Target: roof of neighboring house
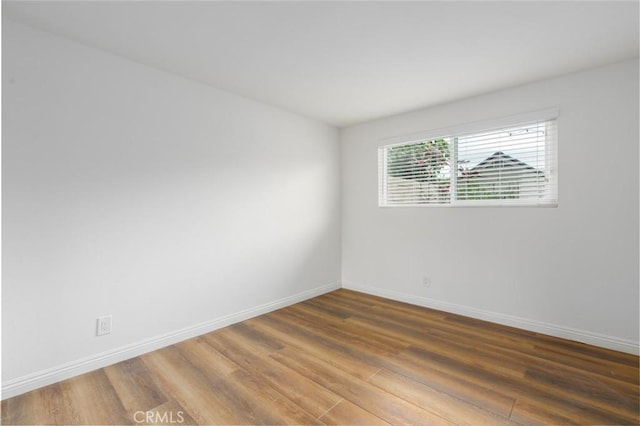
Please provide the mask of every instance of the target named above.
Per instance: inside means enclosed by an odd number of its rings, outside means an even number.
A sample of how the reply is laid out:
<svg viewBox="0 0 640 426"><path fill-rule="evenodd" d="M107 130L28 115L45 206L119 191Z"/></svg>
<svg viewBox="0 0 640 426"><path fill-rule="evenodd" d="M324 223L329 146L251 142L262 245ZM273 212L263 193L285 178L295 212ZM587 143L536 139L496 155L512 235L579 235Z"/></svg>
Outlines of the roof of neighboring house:
<svg viewBox="0 0 640 426"><path fill-rule="evenodd" d="M476 172L480 172L487 169L494 168L498 165L495 164L499 161L501 162L500 167L517 167L523 170L529 170L535 173L543 173L542 171L538 170L531 166L523 162L500 151L493 154L469 170Z"/></svg>

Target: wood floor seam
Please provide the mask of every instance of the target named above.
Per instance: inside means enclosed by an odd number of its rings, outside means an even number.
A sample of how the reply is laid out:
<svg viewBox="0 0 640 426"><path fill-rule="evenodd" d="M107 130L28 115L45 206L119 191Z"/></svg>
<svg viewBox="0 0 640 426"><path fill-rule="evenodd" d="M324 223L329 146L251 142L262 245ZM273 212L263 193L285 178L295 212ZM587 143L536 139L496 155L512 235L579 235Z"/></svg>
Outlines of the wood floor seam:
<svg viewBox="0 0 640 426"><path fill-rule="evenodd" d="M370 382L371 379L375 376L381 371L384 369L382 367L380 368L369 377L366 380L366 382Z"/></svg>
<svg viewBox="0 0 640 426"><path fill-rule="evenodd" d="M341 398L337 401L330 407L321 414L318 418L320 420L335 407L345 399L343 398Z"/></svg>
<svg viewBox="0 0 640 426"><path fill-rule="evenodd" d="M512 412L513 414L513 409L515 406L517 399L514 399L513 403L510 410L509 414L507 418L509 420L511 420Z"/></svg>

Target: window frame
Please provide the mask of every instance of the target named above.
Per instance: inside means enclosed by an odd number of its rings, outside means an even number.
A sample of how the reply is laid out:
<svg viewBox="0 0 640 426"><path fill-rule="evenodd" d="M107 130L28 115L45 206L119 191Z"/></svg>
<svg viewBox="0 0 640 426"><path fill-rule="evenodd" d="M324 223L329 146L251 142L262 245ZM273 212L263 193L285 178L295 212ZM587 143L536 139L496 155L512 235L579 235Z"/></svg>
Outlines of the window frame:
<svg viewBox="0 0 640 426"><path fill-rule="evenodd" d="M526 113L493 119L478 121L450 127L431 130L379 140L377 145L378 157L378 207L383 208L410 207L448 208L489 207L532 207L553 208L557 207L559 202L558 167L558 126L559 108L553 107ZM457 200L457 189L458 179L453 174L458 169L458 137L474 133L480 133L503 128L514 127L553 120L555 129L551 143L545 146L546 150L551 150L555 161L550 164L549 173L549 185L554 194L550 200L542 199L528 199L531 201L513 202L508 199L482 200ZM445 203L433 203L391 204L387 203L388 195L388 173L387 148L431 140L451 138L450 155L450 169L452 174L450 180L449 201Z"/></svg>

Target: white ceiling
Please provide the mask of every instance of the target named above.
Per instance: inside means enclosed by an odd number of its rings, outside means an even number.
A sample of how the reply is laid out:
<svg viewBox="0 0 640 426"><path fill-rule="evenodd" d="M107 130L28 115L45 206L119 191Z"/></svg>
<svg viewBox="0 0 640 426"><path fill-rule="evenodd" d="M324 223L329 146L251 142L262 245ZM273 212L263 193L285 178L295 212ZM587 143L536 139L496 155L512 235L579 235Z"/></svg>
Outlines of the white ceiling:
<svg viewBox="0 0 640 426"><path fill-rule="evenodd" d="M361 122L638 56L639 44L638 2L284 2L209 2L199 1L51 2L3 1L3 14L8 18L38 27L158 68L341 127Z"/></svg>

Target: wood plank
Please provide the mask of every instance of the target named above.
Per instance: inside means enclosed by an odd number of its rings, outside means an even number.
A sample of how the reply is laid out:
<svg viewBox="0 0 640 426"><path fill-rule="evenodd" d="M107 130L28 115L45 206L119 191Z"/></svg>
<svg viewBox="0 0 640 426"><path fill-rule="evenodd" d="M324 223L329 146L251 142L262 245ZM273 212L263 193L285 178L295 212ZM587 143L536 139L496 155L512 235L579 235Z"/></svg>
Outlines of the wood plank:
<svg viewBox="0 0 640 426"><path fill-rule="evenodd" d="M590 412L579 406L568 406L564 404L560 408L550 400L549 403L542 403L538 400L524 398L516 400L510 419L522 425L538 425L542 424L551 425L608 425L635 424L633 423L621 423L601 414Z"/></svg>
<svg viewBox="0 0 640 426"><path fill-rule="evenodd" d="M331 363L334 367L347 372L355 377L366 380L378 371L379 367L364 363L358 355L345 352L341 346L337 345L330 341L307 331L285 321L279 320L270 314L262 318L260 322L255 322L251 323L254 327L276 336L285 343L286 341L287 348L295 348L301 351L316 354Z"/></svg>
<svg viewBox="0 0 640 426"><path fill-rule="evenodd" d="M373 426L377 425L384 426L389 426L390 424L360 407L346 400L342 399L319 419L326 425L354 425Z"/></svg>
<svg viewBox="0 0 640 426"><path fill-rule="evenodd" d="M483 343L494 346L500 346L504 345L514 350L530 351L534 344L525 339L529 332L522 333L523 331L508 328L493 330L492 329L484 330L480 327L460 327L445 320L451 316L445 316L445 319L438 319L437 316L413 313L409 314L407 310L401 309L391 306L385 306L383 310L378 307L373 308L368 318L374 322L381 321L389 322L389 324L401 327L405 330L420 334L432 332L438 330L452 333L463 336L479 344ZM367 318L367 316L360 315L359 318Z"/></svg>
<svg viewBox="0 0 640 426"><path fill-rule="evenodd" d="M250 341L253 348L256 349L260 349L261 353L268 354L278 350L282 349L286 346L275 337L260 332L254 328L250 327L247 323L243 322L228 327L228 330L233 332L236 335L242 335L246 340Z"/></svg>
<svg viewBox="0 0 640 426"><path fill-rule="evenodd" d="M251 419L246 413L251 411L250 403L235 397L221 377L213 381L204 375L187 360L182 355L175 347L169 347L140 356L168 394L187 410L191 417L199 424L249 424Z"/></svg>
<svg viewBox="0 0 640 426"><path fill-rule="evenodd" d="M419 357L410 356L404 352L386 366L387 369L422 384L472 405L478 406L500 417L508 418L515 400L512 394L496 388L489 382L477 381L463 373L448 370L435 362L430 362Z"/></svg>
<svg viewBox="0 0 640 426"><path fill-rule="evenodd" d="M526 379L533 389L539 390L549 396L553 395L556 400L563 400L570 403L574 402L582 406L588 406L593 410L603 414L608 420L620 423L634 422L638 420L638 412L640 408L637 388L633 389L625 383L613 388L603 379L596 379L587 373L580 373L546 369L531 368L527 372ZM571 389L570 395L563 391L558 392L559 389Z"/></svg>
<svg viewBox="0 0 640 426"><path fill-rule="evenodd" d="M504 417L497 415L478 406L465 402L446 393L436 390L402 375L385 370L381 370L369 380L370 383L390 393L421 407L427 407L431 411L457 425L484 425L488 426L514 424Z"/></svg>
<svg viewBox="0 0 640 426"><path fill-rule="evenodd" d="M167 396L152 378L150 373L140 358L135 358L103 368L106 375L128 414L131 416L137 411L145 411L162 404L170 400Z"/></svg>
<svg viewBox="0 0 640 426"><path fill-rule="evenodd" d="M234 334L217 334L213 333L202 337L213 350L219 351L227 357L235 360L246 371L277 389L286 397L297 404L303 409L318 418L337 403L341 398L332 392L292 370L287 368L268 357L261 356L253 350L252 341L245 336Z"/></svg>
<svg viewBox="0 0 640 426"><path fill-rule="evenodd" d="M61 391L64 397L69 399L69 403L73 408L74 414L72 424L91 424L96 425L113 423L124 424L131 424L132 420L120 400L103 369L81 375L60 383Z"/></svg>
<svg viewBox="0 0 640 426"><path fill-rule="evenodd" d="M409 346L407 343L382 335L372 333L365 328L358 329L357 325L346 323L338 325L318 325L316 321L311 320L307 314L289 311L285 312L278 312L277 316L295 324L297 326L314 335L332 343L332 345L347 353L356 354L362 359L366 356L372 357L369 362L377 365L376 356L386 357L395 354Z"/></svg>
<svg viewBox="0 0 640 426"><path fill-rule="evenodd" d="M251 410L246 413L250 416L250 421L246 424L301 425L305 425L322 424L319 420L289 399L279 390L281 386L277 388L273 386L267 381L244 370L239 370L231 375L228 380L229 386L240 399L251 403ZM279 407L275 411L274 407Z"/></svg>
<svg viewBox="0 0 640 426"><path fill-rule="evenodd" d="M506 395L512 395L517 399L527 399L531 404L535 402L542 406L555 406L560 410L565 407L572 411L576 411L591 413L593 418L615 420L615 424L627 424L635 420L634 414L621 411L620 407L610 407L606 401L602 401L596 398L590 398L575 392L571 387L558 386L529 379L523 380L498 374L488 369L476 366L422 349L411 347L399 356L404 361L411 361L426 368L432 368L436 365L439 370L455 376L463 377L470 382L483 386L489 386L494 390Z"/></svg>
<svg viewBox="0 0 640 426"><path fill-rule="evenodd" d="M607 361L594 362L562 354L555 357L549 355L545 348L533 347L529 351L515 350L507 345L493 343L489 344L480 342L461 333L457 332L437 330L431 329L426 334L430 337L436 337L443 341L465 345L486 354L499 355L510 360L510 363L517 364L524 369L535 367L546 369L565 369L569 372L585 372L607 382L614 380L620 380L627 383L619 385L626 388L628 384L637 389L638 384L637 369L632 368L625 365L613 364ZM420 345L416 341L414 344Z"/></svg>
<svg viewBox="0 0 640 426"><path fill-rule="evenodd" d="M371 413L387 422L394 424L417 424L426 425L435 424L439 425L452 424L434 413L419 407L367 383L333 367L329 364L311 355L287 348L270 356L274 359L332 391L356 405L364 407Z"/></svg>
<svg viewBox="0 0 640 426"><path fill-rule="evenodd" d="M208 377L215 378L220 378L228 376L240 368L238 364L220 353L212 349L203 337L199 337L176 344L175 346L182 354L184 358L189 360L195 367L205 373Z"/></svg>
<svg viewBox="0 0 640 426"><path fill-rule="evenodd" d="M60 384L57 383L2 401L2 425L9 425L57 424L64 425L80 424L81 420L79 415L71 404L69 400L63 393Z"/></svg>
<svg viewBox="0 0 640 426"><path fill-rule="evenodd" d="M472 366L481 365L483 370L510 378L516 378L520 381L526 376L529 381L528 387L540 390L552 390L560 380L566 380L565 388L570 388L574 390L573 394L583 402L609 409L614 405L620 414L619 409L626 409L630 413L637 412L638 408L637 402L639 395L637 386L623 382L615 382L612 378L596 375L589 371L582 371L573 367L538 358L528 354L520 353L501 348L491 348L480 345L476 346L462 340L454 341L455 336L447 335L440 337L440 332L433 333L429 332L427 337L428 343L422 343L420 347L429 351ZM599 401L594 401L594 396ZM610 391L615 388L615 392Z"/></svg>
<svg viewBox="0 0 640 426"><path fill-rule="evenodd" d="M620 363L594 356L587 356L573 352L568 353L551 347L534 346L532 356L558 364L570 366L582 371L587 371L601 376L623 381L636 386L639 386L638 365L632 366L625 363Z"/></svg>

